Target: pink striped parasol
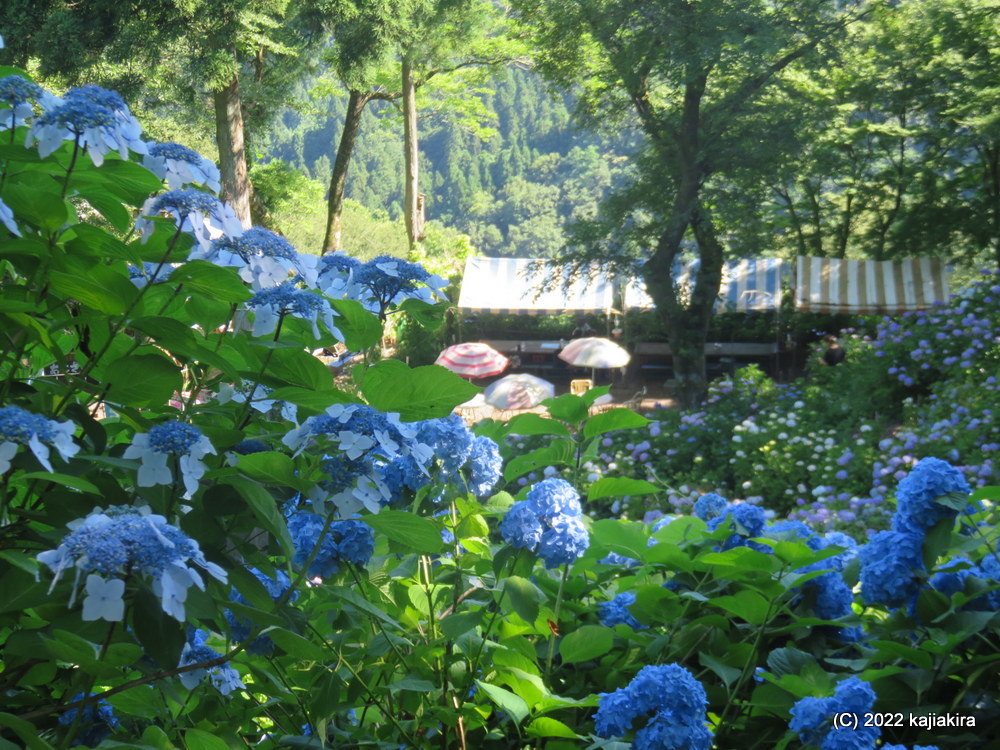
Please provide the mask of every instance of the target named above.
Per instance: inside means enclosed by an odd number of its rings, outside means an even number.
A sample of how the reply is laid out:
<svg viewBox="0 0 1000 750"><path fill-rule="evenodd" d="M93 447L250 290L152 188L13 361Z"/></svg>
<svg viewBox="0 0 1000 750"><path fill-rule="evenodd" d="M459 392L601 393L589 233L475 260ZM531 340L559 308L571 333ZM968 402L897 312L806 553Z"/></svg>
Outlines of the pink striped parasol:
<svg viewBox="0 0 1000 750"><path fill-rule="evenodd" d="M464 377L479 378L497 375L504 371L508 365L508 359L488 345L483 343L460 343L447 348L440 354L435 363L442 366Z"/></svg>
<svg viewBox="0 0 1000 750"><path fill-rule="evenodd" d="M557 356L569 364L575 366L600 369L624 367L630 362L630 353L616 343L606 338L588 337L574 340L567 344Z"/></svg>

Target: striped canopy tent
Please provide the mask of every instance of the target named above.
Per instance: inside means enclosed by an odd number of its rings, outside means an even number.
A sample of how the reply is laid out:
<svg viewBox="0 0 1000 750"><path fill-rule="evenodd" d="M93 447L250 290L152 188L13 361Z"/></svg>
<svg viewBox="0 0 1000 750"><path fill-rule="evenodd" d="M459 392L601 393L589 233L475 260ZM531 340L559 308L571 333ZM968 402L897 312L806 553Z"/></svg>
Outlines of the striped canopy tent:
<svg viewBox="0 0 1000 750"><path fill-rule="evenodd" d="M776 310L780 307L782 296L782 278L787 272L787 264L778 259L770 258L727 260L723 266L719 297L715 307L715 312L759 312ZM643 280L634 280L626 284L624 292L624 305L626 309L649 309L655 306L647 292ZM675 264L675 278L682 297L690 293L700 261L696 259Z"/></svg>
<svg viewBox="0 0 1000 750"><path fill-rule="evenodd" d="M871 314L891 314L929 308L936 301L946 301L949 295L948 270L944 260L926 257L889 261L835 259L800 256L797 260L795 303L798 310L825 313Z"/></svg>
<svg viewBox="0 0 1000 750"><path fill-rule="evenodd" d="M532 273L529 264L541 262L533 259L470 257L466 262L458 308L465 312L518 314L535 315L570 313L609 312L613 305L613 285L606 276L599 274L592 281L576 279L565 289L557 282L555 288L540 292L550 277L544 267Z"/></svg>

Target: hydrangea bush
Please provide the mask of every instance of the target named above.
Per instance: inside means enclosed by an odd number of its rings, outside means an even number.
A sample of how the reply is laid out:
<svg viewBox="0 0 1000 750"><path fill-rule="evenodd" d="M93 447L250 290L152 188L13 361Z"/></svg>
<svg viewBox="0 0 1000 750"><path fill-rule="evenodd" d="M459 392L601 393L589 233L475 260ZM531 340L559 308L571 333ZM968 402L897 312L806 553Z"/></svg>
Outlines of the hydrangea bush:
<svg viewBox="0 0 1000 750"><path fill-rule="evenodd" d="M806 394L763 385L760 394L735 382L701 415L681 415L676 426L622 409L590 415L601 390L547 400L548 417L526 415L471 431L450 412L476 390L441 367L412 368L373 355L337 381L312 351L333 347L374 354L385 323L401 309L433 326L444 308L438 281L419 266L382 256L366 264L339 255L316 259L263 228L243 228L216 195L216 167L179 144L145 143L126 102L91 85L54 97L16 70L0 68L0 745L48 750L70 747L642 748L976 746L975 728L909 723L850 735L832 726L839 710L949 712L989 727L998 718L994 621L1000 604L993 493L958 457L922 453L923 427L912 424L900 460L881 478L887 529L867 541L769 513L795 507L787 487L732 493L727 460L763 456L763 434L815 432L809 445L849 476L829 482L870 480L853 465L882 439L877 431L825 423ZM687 492L668 495L653 457L689 464ZM721 437L701 453L698 440L729 423L747 457L731 456ZM641 506L648 519L609 517L609 509ZM615 471L600 468L604 455L629 455ZM813 469L795 474L807 494Z"/></svg>

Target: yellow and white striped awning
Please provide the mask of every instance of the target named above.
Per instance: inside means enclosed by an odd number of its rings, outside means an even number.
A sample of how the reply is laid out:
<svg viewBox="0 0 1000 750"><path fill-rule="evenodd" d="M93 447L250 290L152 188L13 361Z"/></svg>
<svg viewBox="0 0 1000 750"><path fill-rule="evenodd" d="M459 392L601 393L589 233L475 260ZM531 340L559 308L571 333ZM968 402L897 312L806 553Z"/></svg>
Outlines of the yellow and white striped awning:
<svg viewBox="0 0 1000 750"><path fill-rule="evenodd" d="M467 312L519 314L535 315L569 313L608 312L613 306L613 286L607 277L599 275L592 281L581 279L574 280L565 290L558 281L553 289L541 291L548 279L548 272L543 268L531 273L528 265L541 262L532 259L469 257L466 262L458 306L460 310Z"/></svg>
<svg viewBox="0 0 1000 750"><path fill-rule="evenodd" d="M936 301L946 301L949 295L948 270L944 261L937 258L912 258L894 261L851 260L799 256L797 260L795 303L797 310L824 313L870 314L890 314L929 308Z"/></svg>

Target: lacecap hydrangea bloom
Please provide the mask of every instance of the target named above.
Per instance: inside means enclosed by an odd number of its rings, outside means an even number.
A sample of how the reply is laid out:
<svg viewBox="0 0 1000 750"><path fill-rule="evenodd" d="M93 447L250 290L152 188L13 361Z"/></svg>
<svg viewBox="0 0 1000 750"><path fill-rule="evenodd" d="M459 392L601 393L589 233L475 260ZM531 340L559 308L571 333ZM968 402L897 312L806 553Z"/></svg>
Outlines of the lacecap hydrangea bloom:
<svg viewBox="0 0 1000 750"><path fill-rule="evenodd" d="M143 487L171 484L175 480L169 463L170 456L176 458L185 489L184 498L189 500L198 488L199 481L206 471L206 467L202 461L205 455L217 453L210 441L193 425L178 421L171 421L153 426L149 432L136 434L132 443L122 455L127 459L140 459L141 463L137 478L137 485Z"/></svg>
<svg viewBox="0 0 1000 750"><path fill-rule="evenodd" d="M611 693L600 693L594 731L601 737L622 737L628 733L637 719L647 716L648 722L636 732L632 746L633 750L710 750L712 743L712 733L705 724L707 700L703 686L684 668L676 664L643 667L630 684Z"/></svg>
<svg viewBox="0 0 1000 750"><path fill-rule="evenodd" d="M43 95L41 102L45 111L32 124L28 132L26 146L38 145L39 155L44 158L58 149L64 141L75 141L86 150L95 166L102 166L105 155L115 149L123 160L129 158L129 150L143 155L147 146L141 138L141 126L118 94L95 85L86 85L68 90L64 98Z"/></svg>
<svg viewBox="0 0 1000 750"><path fill-rule="evenodd" d="M181 622L185 620L185 603L188 590L192 585L204 590L204 581L192 563L224 583L227 579L225 571L205 558L197 543L182 531L148 509L128 506L113 506L105 510L97 509L86 517L69 524L71 531L56 549L40 553L36 558L54 572L52 589L66 569L76 568L76 576L69 604L73 607L80 576L88 573L83 612L83 620L122 621L124 614L123 595L127 576L142 575L153 579L153 592L160 597L163 611Z"/></svg>
<svg viewBox="0 0 1000 750"><path fill-rule="evenodd" d="M501 533L505 541L515 547L528 549L536 553L543 561L546 568L554 568L561 564L569 564L584 554L589 545L589 534L581 519L582 511L577 491L566 480L551 478L535 484L527 494L525 500L516 502L510 509L501 523Z"/></svg>
<svg viewBox="0 0 1000 750"><path fill-rule="evenodd" d="M383 478L384 463L392 463L399 455L412 457L414 470L427 473L426 467L433 456L433 448L417 440L417 431L413 425L401 422L397 413L381 413L366 404L334 404L323 414L310 417L300 426L288 432L281 441L297 453L317 445L330 454L323 468L329 473L329 481L322 483L319 489L325 494L309 495L314 503L320 505L329 497L343 516L349 516L364 508L376 513L393 499L393 491Z"/></svg>
<svg viewBox="0 0 1000 750"><path fill-rule="evenodd" d="M925 533L939 521L948 518L955 518L959 512L954 508L934 502L939 498L953 492L967 495L971 492L971 488L960 471L943 460L930 457L921 460L899 483L896 494L897 502L897 510L893 518L892 527L895 531L914 533Z"/></svg>
<svg viewBox="0 0 1000 750"><path fill-rule="evenodd" d="M445 280L428 272L419 264L407 262L390 255L382 255L374 258L355 269L353 273L353 281L357 298L370 310L383 317L390 304L399 304L407 298L413 297L432 303L434 293L438 293L448 284Z"/></svg>
<svg viewBox="0 0 1000 750"><path fill-rule="evenodd" d="M823 750L870 750L882 733L880 727L860 725L856 728L833 728L833 717L839 713L852 713L860 717L871 710L877 697L869 684L855 677L850 677L837 684L833 697L807 697L800 700L792 707L790 729L798 733L801 740L806 745L819 747Z"/></svg>
<svg viewBox="0 0 1000 750"><path fill-rule="evenodd" d="M135 227L140 233L143 242L147 241L155 229L155 225L150 218L165 213L170 214L174 219L177 230L192 234L201 252L207 252L212 243L219 235L240 236L245 229L232 208L211 194L192 188L184 188L169 191L151 197L145 202L135 223Z"/></svg>
<svg viewBox="0 0 1000 750"><path fill-rule="evenodd" d="M214 163L188 147L172 142L157 143L149 142L142 163L148 169L161 179L165 180L169 189L178 189L193 184L200 184L217 193L220 188L220 171Z"/></svg>
<svg viewBox="0 0 1000 750"><path fill-rule="evenodd" d="M0 475L8 470L12 460L21 445L26 445L42 466L49 472L55 472L50 461L50 446L56 450L64 460L68 460L77 454L79 447L71 440L75 426L70 422L58 422L33 413L13 405L0 408Z"/></svg>
<svg viewBox="0 0 1000 750"><path fill-rule="evenodd" d="M342 339L342 334L334 323L334 312L329 302L317 293L298 288L289 280L274 286L270 286L257 291L246 303L248 308L254 313L253 334L258 337L273 334L283 316L289 315L305 320L311 324L314 338L321 339L319 321L323 322L325 328L338 339Z"/></svg>
<svg viewBox="0 0 1000 750"><path fill-rule="evenodd" d="M410 456L401 456L380 467L380 475L393 494L393 501L405 501L404 488L414 492L432 483L441 487L441 494L434 500L441 500L446 486L465 487L478 498L487 497L502 476L502 459L499 448L493 440L487 437L474 435L459 416L453 414L444 418L424 420L413 424L416 430L416 440L431 449L430 459L425 467Z"/></svg>
<svg viewBox="0 0 1000 750"><path fill-rule="evenodd" d="M362 263L357 259L339 252L322 256L318 261L317 273L315 284L323 293L335 299L354 298L358 296L361 288L354 280L355 273Z"/></svg>
<svg viewBox="0 0 1000 750"><path fill-rule="evenodd" d="M299 254L288 240L272 231L256 225L237 236L224 236L214 240L206 251L196 251L191 254L190 259L204 259L221 266L238 268L241 278L257 291L282 284L295 274L316 276L314 267L318 260L313 256L304 256Z"/></svg>
<svg viewBox="0 0 1000 750"><path fill-rule="evenodd" d="M192 690L208 675L212 685L223 695L227 696L234 690L241 689L245 687L236 669L226 662L212 666L184 671L177 676L185 689ZM199 629L194 629L182 650L178 667L185 667L214 660L221 658L222 654L206 645L207 634Z"/></svg>
<svg viewBox="0 0 1000 750"><path fill-rule="evenodd" d="M32 103L40 98L43 94L41 87L29 80L19 75L0 77L0 131L15 128L25 124L27 119L33 115L34 111Z"/></svg>
<svg viewBox="0 0 1000 750"><path fill-rule="evenodd" d="M326 519L315 513L300 511L289 517L287 524L295 549L294 564L299 567L308 566L307 571L310 576L327 578L337 573L344 562L360 567L366 566L374 551L374 532L368 525L358 520L331 521L325 533Z"/></svg>

